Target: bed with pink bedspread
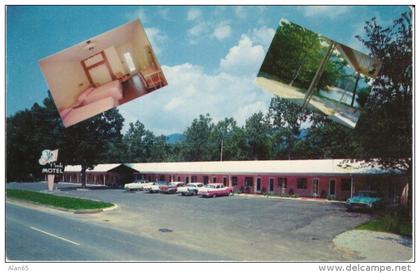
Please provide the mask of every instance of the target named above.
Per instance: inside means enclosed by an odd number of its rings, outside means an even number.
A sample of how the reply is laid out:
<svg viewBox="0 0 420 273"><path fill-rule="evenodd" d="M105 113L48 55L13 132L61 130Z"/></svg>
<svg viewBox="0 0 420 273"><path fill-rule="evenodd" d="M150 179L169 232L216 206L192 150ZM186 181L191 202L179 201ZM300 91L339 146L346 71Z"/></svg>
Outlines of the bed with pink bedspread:
<svg viewBox="0 0 420 273"><path fill-rule="evenodd" d="M122 84L117 80L107 83L95 88L93 87L89 87L79 95L75 103L71 106L67 108L60 110L60 115L63 121L65 127L68 127L86 119L113 108L119 105L119 100L123 99L123 95Z"/></svg>

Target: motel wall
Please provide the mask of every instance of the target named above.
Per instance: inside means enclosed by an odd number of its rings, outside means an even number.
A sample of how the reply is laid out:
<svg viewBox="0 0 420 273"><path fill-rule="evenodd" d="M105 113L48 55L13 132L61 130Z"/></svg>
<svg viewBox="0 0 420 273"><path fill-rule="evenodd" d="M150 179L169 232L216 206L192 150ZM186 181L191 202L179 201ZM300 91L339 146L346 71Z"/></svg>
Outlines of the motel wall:
<svg viewBox="0 0 420 273"><path fill-rule="evenodd" d="M87 172L86 174L85 181L86 179L86 184L97 185L109 186L111 187L115 186L119 186L119 174L114 173L110 172L97 172L91 173ZM76 183L78 184L82 182L81 176L81 172L65 172L59 180L62 182L72 183Z"/></svg>
<svg viewBox="0 0 420 273"><path fill-rule="evenodd" d="M142 180L153 181L182 181L187 183L194 182L201 182L205 184L214 183L222 183L233 188L235 192L240 192L254 194L258 194L271 193L279 195L289 195L302 197L319 198L327 198L344 201L351 196L354 192L362 190L372 190L377 191L383 195L383 197L389 201L397 202L403 188L407 182L403 176L393 175L351 174L312 174L308 173L304 174L276 174L242 173L240 174L230 173L154 173L140 172L125 166L121 166L105 172L87 170L86 175L86 184L102 185L114 187L118 187L130 182ZM60 181L75 183L81 183L81 176L80 172L67 172L65 171Z"/></svg>
<svg viewBox="0 0 420 273"><path fill-rule="evenodd" d="M330 176L322 175L281 175L275 174L271 175L263 174L183 174L150 174L138 174L136 179L144 179L150 181L176 181L209 183L222 183L228 186L233 187L234 191L255 194L268 193L272 193L290 195L295 195L303 197L317 197L326 198L331 197L338 200L344 200L351 196L351 176L341 175ZM360 177L354 177L353 182L360 179ZM301 180L300 184L297 180Z"/></svg>

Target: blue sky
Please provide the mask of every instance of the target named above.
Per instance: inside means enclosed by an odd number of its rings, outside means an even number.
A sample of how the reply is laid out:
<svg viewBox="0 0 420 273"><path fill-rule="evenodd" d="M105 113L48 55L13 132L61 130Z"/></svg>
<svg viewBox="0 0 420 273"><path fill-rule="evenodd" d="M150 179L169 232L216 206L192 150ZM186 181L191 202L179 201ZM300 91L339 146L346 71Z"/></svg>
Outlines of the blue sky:
<svg viewBox="0 0 420 273"><path fill-rule="evenodd" d="M284 18L365 52L367 52L353 36L363 33L364 22L375 16L381 24L388 25L403 12L410 9L405 6L273 6L214 6L208 7L174 6L9 6L7 10L7 66L6 115L9 116L20 110L31 107L35 102L40 103L47 95L48 88L38 65L38 60L79 42L137 18L141 19L168 81L169 86L118 107L127 123L139 120L145 124L147 128L158 134L168 134L182 131L200 114L210 113L215 121L228 117L234 117L241 125L252 113L267 110L271 94L256 87L254 83L255 78L280 19Z"/></svg>

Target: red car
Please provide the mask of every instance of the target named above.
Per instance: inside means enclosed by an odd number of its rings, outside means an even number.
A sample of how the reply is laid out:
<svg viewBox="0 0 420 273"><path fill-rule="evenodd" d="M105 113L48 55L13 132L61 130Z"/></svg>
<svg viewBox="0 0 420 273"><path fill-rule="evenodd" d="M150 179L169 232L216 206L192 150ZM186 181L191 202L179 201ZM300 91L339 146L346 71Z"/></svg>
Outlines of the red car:
<svg viewBox="0 0 420 273"><path fill-rule="evenodd" d="M185 183L183 182L172 182L166 185L160 185L159 188L160 192L163 193L175 193L177 192L177 188L185 185Z"/></svg>
<svg viewBox="0 0 420 273"><path fill-rule="evenodd" d="M232 194L233 194L233 188L224 186L222 183L211 183L213 184L209 184L203 187L198 190L198 194L202 196L203 197L209 197L224 196L228 196Z"/></svg>

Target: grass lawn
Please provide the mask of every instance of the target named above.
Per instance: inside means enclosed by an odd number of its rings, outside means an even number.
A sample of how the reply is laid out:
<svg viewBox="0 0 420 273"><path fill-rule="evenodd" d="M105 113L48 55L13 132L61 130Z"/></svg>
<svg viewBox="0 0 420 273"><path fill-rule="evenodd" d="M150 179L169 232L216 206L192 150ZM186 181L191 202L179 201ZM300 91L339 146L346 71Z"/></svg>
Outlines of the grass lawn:
<svg viewBox="0 0 420 273"><path fill-rule="evenodd" d="M99 209L111 207L114 205L112 203L96 201L85 199L75 198L71 197L59 196L51 194L25 190L6 189L6 197L10 198L33 202L39 204L68 209L78 210L85 209Z"/></svg>
<svg viewBox="0 0 420 273"><path fill-rule="evenodd" d="M398 220L397 216L389 214L385 215L369 221L357 227L357 229L376 231L388 232L406 236L412 237L412 226L410 221Z"/></svg>

